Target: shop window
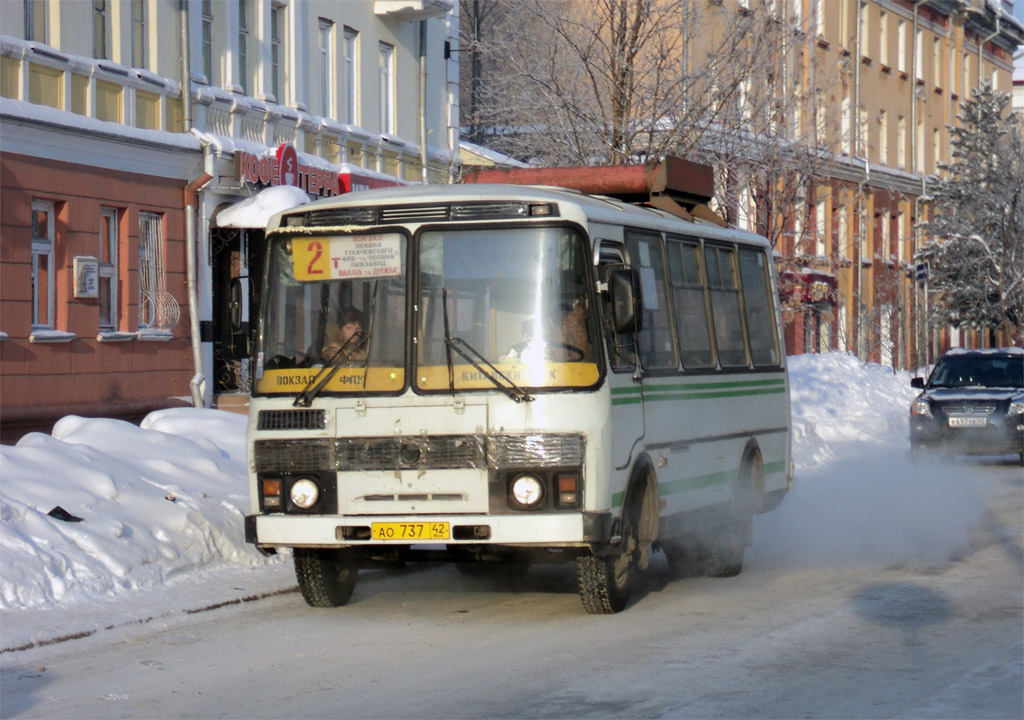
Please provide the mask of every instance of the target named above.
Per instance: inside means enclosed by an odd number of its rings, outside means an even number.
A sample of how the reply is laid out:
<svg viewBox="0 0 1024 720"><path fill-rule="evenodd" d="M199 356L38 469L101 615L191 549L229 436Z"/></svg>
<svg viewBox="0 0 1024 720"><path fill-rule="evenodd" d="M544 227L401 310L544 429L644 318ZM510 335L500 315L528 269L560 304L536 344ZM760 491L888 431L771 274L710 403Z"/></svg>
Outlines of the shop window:
<svg viewBox="0 0 1024 720"><path fill-rule="evenodd" d="M149 212L140 212L138 264L139 283L138 308L138 328L143 331L169 332L177 321L179 312L176 301L166 292L164 282L164 265L162 231L162 215Z"/></svg>
<svg viewBox="0 0 1024 720"><path fill-rule="evenodd" d="M118 214L115 208L101 208L100 217L98 257L99 263L99 326L101 330L117 330L119 323L118 288Z"/></svg>
<svg viewBox="0 0 1024 720"><path fill-rule="evenodd" d="M53 273L54 269L54 202L41 200L32 200L32 239L31 262L32 308L32 329L51 329L55 326L53 316L54 310L55 286Z"/></svg>

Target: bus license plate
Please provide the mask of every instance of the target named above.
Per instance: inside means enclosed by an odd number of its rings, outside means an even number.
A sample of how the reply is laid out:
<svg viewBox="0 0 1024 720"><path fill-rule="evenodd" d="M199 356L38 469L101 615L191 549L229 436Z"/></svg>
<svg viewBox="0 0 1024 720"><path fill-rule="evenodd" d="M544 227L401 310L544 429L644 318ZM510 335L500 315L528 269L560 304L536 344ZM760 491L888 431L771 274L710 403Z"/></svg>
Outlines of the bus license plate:
<svg viewBox="0 0 1024 720"><path fill-rule="evenodd" d="M948 423L950 427L984 427L987 423L987 418L983 417L948 417Z"/></svg>
<svg viewBox="0 0 1024 720"><path fill-rule="evenodd" d="M429 523L417 522L384 522L371 524L371 540L398 541L423 540L446 540L450 538L449 522L433 522Z"/></svg>

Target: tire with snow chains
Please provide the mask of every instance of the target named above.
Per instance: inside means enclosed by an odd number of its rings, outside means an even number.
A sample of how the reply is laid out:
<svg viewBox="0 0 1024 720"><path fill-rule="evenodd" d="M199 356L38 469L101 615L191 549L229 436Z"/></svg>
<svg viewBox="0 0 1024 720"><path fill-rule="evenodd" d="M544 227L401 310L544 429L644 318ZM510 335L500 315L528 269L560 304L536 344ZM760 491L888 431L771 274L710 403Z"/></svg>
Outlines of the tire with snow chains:
<svg viewBox="0 0 1024 720"><path fill-rule="evenodd" d="M336 607L344 605L349 601L356 583L358 569L352 561L349 551L296 548L294 552L294 560L297 582L302 595L307 604L313 607Z"/></svg>
<svg viewBox="0 0 1024 720"><path fill-rule="evenodd" d="M624 609L629 599L638 571L639 544L638 537L638 513L635 505L623 514L624 527L619 545L609 555L597 556L589 553L578 556L576 560L577 587L584 608L588 614L614 614Z"/></svg>

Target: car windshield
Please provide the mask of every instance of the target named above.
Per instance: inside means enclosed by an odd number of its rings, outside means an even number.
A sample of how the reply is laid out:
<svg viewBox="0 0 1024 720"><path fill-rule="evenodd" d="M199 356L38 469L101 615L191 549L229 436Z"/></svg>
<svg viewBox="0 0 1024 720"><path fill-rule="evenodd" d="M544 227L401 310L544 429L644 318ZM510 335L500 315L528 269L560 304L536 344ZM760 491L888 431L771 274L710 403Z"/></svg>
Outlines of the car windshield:
<svg viewBox="0 0 1024 720"><path fill-rule="evenodd" d="M406 322L406 235L391 233L322 237L271 237L266 287L257 348L256 392L300 394L324 366L338 369L330 374L322 392L387 392L400 390L404 385Z"/></svg>
<svg viewBox="0 0 1024 720"><path fill-rule="evenodd" d="M417 332L417 388L427 391L490 390L510 383L523 388L591 386L598 381L596 320L588 291L587 252L579 234L571 228L526 228L426 231L419 238L419 290Z"/></svg>
<svg viewBox="0 0 1024 720"><path fill-rule="evenodd" d="M955 355L944 357L937 365L929 382L930 387L943 388L978 387L999 388L1024 388L1024 357Z"/></svg>

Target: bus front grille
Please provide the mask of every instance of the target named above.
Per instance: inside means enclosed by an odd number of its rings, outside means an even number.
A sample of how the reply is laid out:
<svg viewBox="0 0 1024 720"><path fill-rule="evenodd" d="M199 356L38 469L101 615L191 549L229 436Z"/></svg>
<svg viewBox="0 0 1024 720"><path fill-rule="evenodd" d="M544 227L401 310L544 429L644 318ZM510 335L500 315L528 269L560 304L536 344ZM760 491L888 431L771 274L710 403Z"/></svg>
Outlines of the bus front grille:
<svg viewBox="0 0 1024 720"><path fill-rule="evenodd" d="M321 409L289 409L285 410L260 410L258 417L257 430L312 430L325 428L325 412Z"/></svg>

